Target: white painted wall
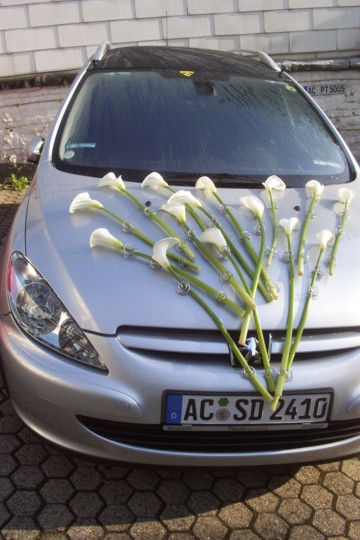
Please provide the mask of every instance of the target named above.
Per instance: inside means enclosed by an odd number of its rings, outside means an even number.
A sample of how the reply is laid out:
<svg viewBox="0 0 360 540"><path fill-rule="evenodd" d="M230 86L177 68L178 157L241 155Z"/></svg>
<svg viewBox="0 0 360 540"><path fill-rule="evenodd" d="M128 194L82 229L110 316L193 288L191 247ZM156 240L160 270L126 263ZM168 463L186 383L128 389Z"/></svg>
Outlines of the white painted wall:
<svg viewBox="0 0 360 540"><path fill-rule="evenodd" d="M115 45L136 44L163 44L210 48L227 50L235 48L255 48L264 50L272 55L309 57L357 54L360 48L360 0L26 0L0 0L0 77L78 69L94 51L100 42L107 40Z"/></svg>

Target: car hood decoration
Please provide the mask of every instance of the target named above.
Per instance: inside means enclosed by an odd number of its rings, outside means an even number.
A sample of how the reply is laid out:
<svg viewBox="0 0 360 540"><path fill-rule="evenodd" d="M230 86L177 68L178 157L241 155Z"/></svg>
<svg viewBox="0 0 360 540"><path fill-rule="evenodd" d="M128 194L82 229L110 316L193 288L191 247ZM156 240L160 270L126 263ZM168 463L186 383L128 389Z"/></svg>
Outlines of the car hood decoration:
<svg viewBox="0 0 360 540"><path fill-rule="evenodd" d="M44 183L40 177L29 199L26 244L27 256L52 286L83 330L114 336L121 328L156 329L167 328L209 330L217 329L214 321L191 297L181 294L181 287L189 286L186 279L179 285L169 273L149 262L153 254L152 247L132 233L133 228L147 233L153 243L176 234L179 243L183 240L195 255L193 263L202 268L199 273L186 269L220 294L216 297L206 294L202 296L211 310L216 313L223 326L235 335L241 331L242 318L218 300L224 297L246 309L246 305L236 292L228 277L234 275L234 269L226 256L215 258L228 269L228 273L220 274L195 247L202 230L190 213L186 212L187 233L181 227L177 216L161 209L171 194L166 188L142 189L140 184L123 183L128 196L120 189L99 188L99 180L66 174L66 180L73 188L64 190L63 179L57 184L53 169L54 183ZM272 214L268 189L218 190L216 196L207 189L187 191L187 197L195 196L213 218L212 222L199 212L207 227L220 227L255 271L256 265L246 252L244 237L258 255L261 243L257 213L261 205L261 222L265 232L267 253L263 262L264 267L274 238L273 223L289 218L298 220L299 229L291 233L292 257L289 257L287 226L279 227L276 251L266 271L278 297L268 302L258 290L254 296L262 329L266 331L288 327L290 258L295 266L292 321L295 338L312 281L311 305L306 321L306 329L330 329L360 326L359 293L354 286L360 255L352 248L360 233L360 224L353 217L359 211L357 198L350 203L353 190L340 191L337 185L321 187L312 208L312 196L303 189L271 190L274 206ZM95 229L105 228L126 246L122 249L89 248L89 239ZM63 208L69 208L76 196L85 192L90 200L98 201L107 211L87 205L71 214L64 214ZM303 277L297 275L297 252L305 225L306 252ZM328 274L332 247L327 245L334 238L340 240L333 277ZM147 208L168 224L169 229L165 231L155 221L152 229L148 226L150 217ZM232 225L227 210L243 228L243 239ZM321 241L326 252L316 267ZM130 253L133 249L148 254L148 260ZM340 285L347 302L338 303ZM317 235L325 229L331 232L325 238ZM249 323L250 333L255 334L252 316ZM253 281L244 271L250 290ZM131 288L125 277L131 272ZM243 197L253 197L252 201L245 204ZM195 284L190 284L191 289L198 290ZM171 249L176 256L184 255Z"/></svg>

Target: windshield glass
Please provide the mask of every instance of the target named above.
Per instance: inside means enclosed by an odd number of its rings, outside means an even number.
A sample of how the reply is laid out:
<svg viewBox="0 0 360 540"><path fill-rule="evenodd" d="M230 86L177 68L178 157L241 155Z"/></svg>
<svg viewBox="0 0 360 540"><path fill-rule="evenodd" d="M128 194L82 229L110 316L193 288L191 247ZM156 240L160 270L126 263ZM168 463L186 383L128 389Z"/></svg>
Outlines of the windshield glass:
<svg viewBox="0 0 360 540"><path fill-rule="evenodd" d="M149 71L89 72L73 101L62 123L55 147L54 163L58 168L77 174L100 176L110 171L123 175L124 180L141 181L145 175L153 171L161 173L167 180L173 178L186 180L205 174L224 182L261 182L274 173L279 176L289 185L298 186L315 177L324 183L349 181L348 165L342 150L318 114L303 95L286 79L267 80L239 76L193 78L192 73L167 70L165 72Z"/></svg>

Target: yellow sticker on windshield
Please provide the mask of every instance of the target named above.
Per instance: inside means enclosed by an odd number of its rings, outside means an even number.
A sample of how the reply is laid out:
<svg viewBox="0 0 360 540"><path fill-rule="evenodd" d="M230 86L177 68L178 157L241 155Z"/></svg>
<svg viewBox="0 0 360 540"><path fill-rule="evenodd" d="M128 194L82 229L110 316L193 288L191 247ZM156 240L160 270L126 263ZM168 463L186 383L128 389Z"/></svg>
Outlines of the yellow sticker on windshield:
<svg viewBox="0 0 360 540"><path fill-rule="evenodd" d="M195 73L192 71L180 71L180 74L184 75L186 77L190 77Z"/></svg>

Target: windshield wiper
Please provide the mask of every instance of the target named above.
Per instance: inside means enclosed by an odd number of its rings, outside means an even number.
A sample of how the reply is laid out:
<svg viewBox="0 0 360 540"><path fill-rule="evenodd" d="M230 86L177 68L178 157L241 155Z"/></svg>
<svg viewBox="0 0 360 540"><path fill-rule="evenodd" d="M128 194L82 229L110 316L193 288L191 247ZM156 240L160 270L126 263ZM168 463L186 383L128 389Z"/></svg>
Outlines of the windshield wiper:
<svg viewBox="0 0 360 540"><path fill-rule="evenodd" d="M241 175L225 173L208 174L190 173L168 173L164 174L164 178L171 183L175 183L185 185L192 185L200 176L208 176L216 183L220 187L243 187L261 185L266 178L266 175L262 176L258 175Z"/></svg>

